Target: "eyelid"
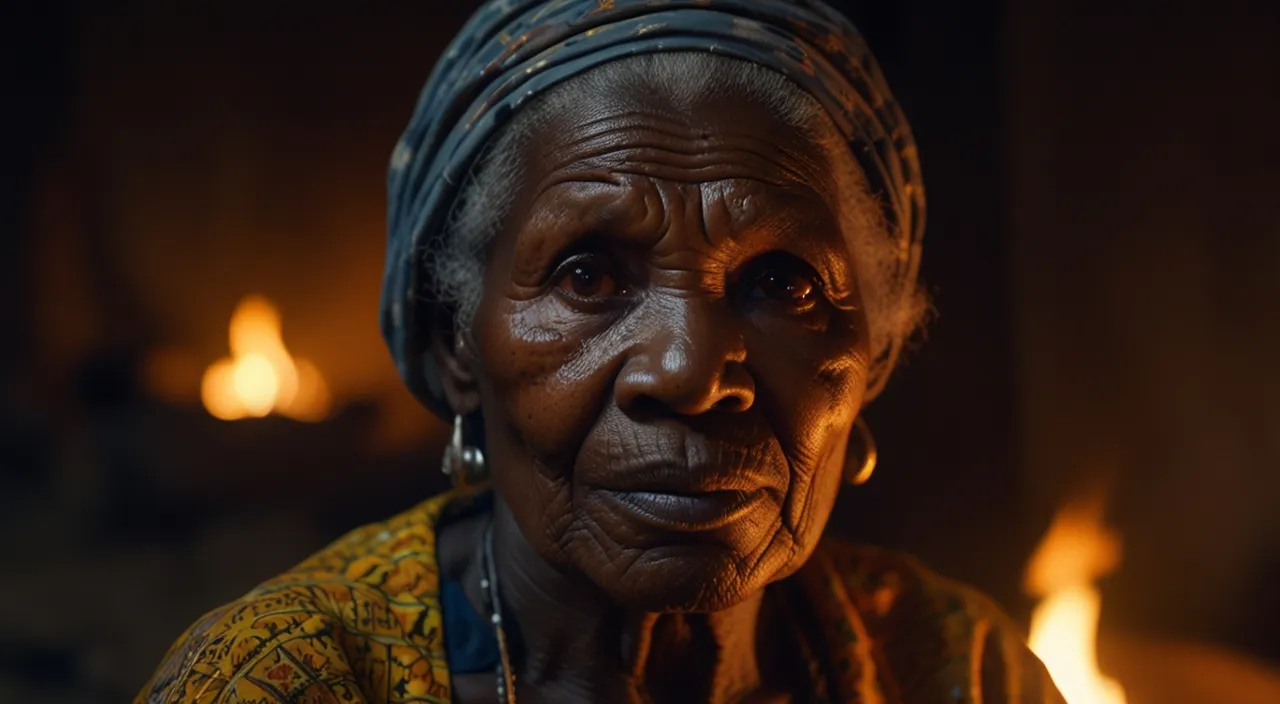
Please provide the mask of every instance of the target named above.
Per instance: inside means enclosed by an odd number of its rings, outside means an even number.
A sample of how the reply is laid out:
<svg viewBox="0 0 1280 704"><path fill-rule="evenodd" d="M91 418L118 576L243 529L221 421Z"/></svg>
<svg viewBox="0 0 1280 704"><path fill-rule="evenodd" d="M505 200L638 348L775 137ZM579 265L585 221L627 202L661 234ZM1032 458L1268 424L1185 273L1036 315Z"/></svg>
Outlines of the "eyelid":
<svg viewBox="0 0 1280 704"><path fill-rule="evenodd" d="M633 282L626 277L623 269L614 257L598 251L578 251L561 259L554 267L551 275L543 286L544 293L560 296L570 301L572 305L596 312L616 308L633 297L634 289ZM598 265L603 275L612 279L615 289L611 295L598 298L587 298L570 291L565 290L562 284L572 275L575 264L590 260Z"/></svg>
<svg viewBox="0 0 1280 704"><path fill-rule="evenodd" d="M611 272L618 269L616 259L610 254L608 244L600 233L593 233L578 237L555 253L549 260L546 277L552 278L561 273L566 265L573 261L578 261L587 258L604 263Z"/></svg>
<svg viewBox="0 0 1280 704"><path fill-rule="evenodd" d="M790 269L793 273L808 277L816 288L825 296L830 288L827 280L829 277L823 275L822 270L814 266L802 256L786 250L774 250L758 256L748 263L741 281L753 285L759 281L763 276L771 272Z"/></svg>
<svg viewBox="0 0 1280 704"><path fill-rule="evenodd" d="M807 265L815 275L815 282L818 286L824 298L832 305L841 310L853 310L857 309L856 300L856 278L842 270L853 268L853 264L843 262L833 265L827 262L820 266L816 266L798 254L788 252Z"/></svg>
<svg viewBox="0 0 1280 704"><path fill-rule="evenodd" d="M798 252L787 250L773 250L753 258L744 268L737 280L744 293L750 291L759 282L761 277L780 268L790 268L805 276L813 283L819 295L810 306L823 302L835 309L846 312L859 310L857 290L855 280L848 276L838 275L843 264L823 266L816 266ZM792 263L790 267L779 267L777 263L779 258Z"/></svg>
<svg viewBox="0 0 1280 704"><path fill-rule="evenodd" d="M588 262L597 263L601 258L597 253L589 250L574 248L557 257L549 268L544 285L549 287L558 285L567 276L572 273L571 268L575 263ZM605 266L606 273L612 274L612 267Z"/></svg>

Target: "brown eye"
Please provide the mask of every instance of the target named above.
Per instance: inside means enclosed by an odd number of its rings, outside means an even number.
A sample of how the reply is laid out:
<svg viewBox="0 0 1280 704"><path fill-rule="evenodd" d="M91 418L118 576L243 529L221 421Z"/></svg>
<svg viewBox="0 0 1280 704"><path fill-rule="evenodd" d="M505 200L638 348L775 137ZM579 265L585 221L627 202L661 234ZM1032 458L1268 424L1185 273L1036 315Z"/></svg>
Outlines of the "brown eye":
<svg viewBox="0 0 1280 704"><path fill-rule="evenodd" d="M757 278L749 294L752 299L776 302L795 312L807 311L815 304L819 294L819 289L813 277L795 270L768 270Z"/></svg>
<svg viewBox="0 0 1280 704"><path fill-rule="evenodd" d="M558 287L564 292L579 298L590 299L610 298L619 294L620 288L614 278L602 266L588 258L568 262L562 271Z"/></svg>
<svg viewBox="0 0 1280 704"><path fill-rule="evenodd" d="M816 291L814 283L810 278L796 273L776 272L768 272L757 283L758 295L794 305L804 304L812 300Z"/></svg>

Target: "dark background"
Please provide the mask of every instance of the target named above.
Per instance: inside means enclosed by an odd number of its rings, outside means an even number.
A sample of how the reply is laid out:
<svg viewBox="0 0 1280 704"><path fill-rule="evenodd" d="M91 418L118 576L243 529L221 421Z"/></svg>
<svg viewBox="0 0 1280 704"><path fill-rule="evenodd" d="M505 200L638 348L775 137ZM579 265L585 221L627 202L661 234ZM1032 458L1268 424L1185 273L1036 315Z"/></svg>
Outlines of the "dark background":
<svg viewBox="0 0 1280 704"><path fill-rule="evenodd" d="M5 97L0 210L0 701L120 701L135 692L171 640L202 611L234 597L354 526L409 506L442 486L435 470L443 429L402 392L376 330L385 162L432 63L473 2L372 2L337 10L300 2L234 0L207 7L153 0L100 3L10 2L0 12ZM1258 658L1280 661L1280 328L1273 315L1280 298L1280 9L1267 2L1100 0L842 2L868 37L915 127L931 201L924 271L941 316L867 416L881 446L882 466L871 484L843 495L832 529L856 538L910 549L939 570L985 588L1021 619L1031 604L1019 589L1022 567L1057 506L1098 478L1109 483L1112 521L1125 539L1125 564L1104 583L1103 630L1220 644ZM316 362L344 409L318 426L277 419L224 423L205 416L196 397L201 369L226 352L226 324L237 299L256 291L280 304L289 349Z"/></svg>

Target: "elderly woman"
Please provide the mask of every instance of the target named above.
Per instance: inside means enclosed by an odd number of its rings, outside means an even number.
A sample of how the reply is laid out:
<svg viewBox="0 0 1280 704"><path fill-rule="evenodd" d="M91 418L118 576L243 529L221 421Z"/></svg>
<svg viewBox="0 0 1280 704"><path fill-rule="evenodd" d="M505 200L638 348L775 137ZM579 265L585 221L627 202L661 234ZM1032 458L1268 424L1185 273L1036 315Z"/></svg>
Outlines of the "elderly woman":
<svg viewBox="0 0 1280 704"><path fill-rule="evenodd" d="M890 552L820 541L841 484L866 479L875 451L858 413L882 388L924 305L916 286L924 196L910 130L856 29L818 0L492 0L474 15L442 57L391 160L389 246L382 325L402 374L417 396L454 424L443 468L459 487L388 521L356 530L291 570L199 620L175 645L138 702L1060 702L1043 669L997 609L982 597Z"/></svg>

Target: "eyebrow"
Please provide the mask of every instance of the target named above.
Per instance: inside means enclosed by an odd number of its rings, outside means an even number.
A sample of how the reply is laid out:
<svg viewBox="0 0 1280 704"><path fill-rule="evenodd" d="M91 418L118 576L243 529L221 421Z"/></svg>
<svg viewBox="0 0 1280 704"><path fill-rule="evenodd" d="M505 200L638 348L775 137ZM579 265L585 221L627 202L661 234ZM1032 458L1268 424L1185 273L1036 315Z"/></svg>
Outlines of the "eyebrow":
<svg viewBox="0 0 1280 704"><path fill-rule="evenodd" d="M634 219L617 212L625 208L621 202L627 198L627 187L602 171L580 174L581 178L562 180L541 189L531 205L531 218L517 234L514 246L516 255L512 273L544 273L550 262L562 255L567 250L602 241L637 244L643 234L623 232L622 223L633 223ZM605 187L587 195L573 185L593 184ZM557 206L552 209L538 204L549 197L556 198ZM612 194L607 191L622 189ZM562 192L549 195L553 190Z"/></svg>

